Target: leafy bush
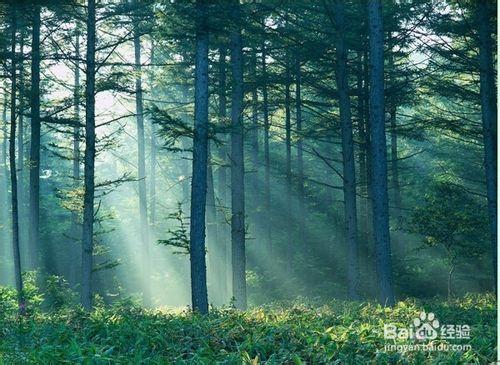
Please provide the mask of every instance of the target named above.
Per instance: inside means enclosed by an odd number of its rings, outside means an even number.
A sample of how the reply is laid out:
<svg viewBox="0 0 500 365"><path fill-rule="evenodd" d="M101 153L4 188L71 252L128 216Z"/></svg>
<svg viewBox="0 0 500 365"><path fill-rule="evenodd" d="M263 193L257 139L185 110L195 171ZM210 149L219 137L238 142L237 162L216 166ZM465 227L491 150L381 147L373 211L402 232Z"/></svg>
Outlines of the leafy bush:
<svg viewBox="0 0 500 365"><path fill-rule="evenodd" d="M461 363L484 364L495 360L496 326L496 303L493 295L469 296L451 301L433 300L426 301L408 300L400 302L393 308L385 308L373 303L334 301L324 305L296 303L265 305L242 312L230 308L214 309L207 317L185 311L145 310L131 302L126 302L110 307L101 306L89 314L77 307L64 309L48 314L37 314L23 319L12 314L3 319L0 341L0 363L10 364L19 363L53 364L66 363L101 364L119 363L126 364L211 364L216 363L239 364L368 364L457 364ZM383 329L385 323L393 323L407 328L421 310L435 313L442 323L467 324L471 326L470 339L459 342L473 346L471 350L464 352L384 352L384 346L392 340L384 340ZM0 292L0 298L8 303L11 299Z"/></svg>

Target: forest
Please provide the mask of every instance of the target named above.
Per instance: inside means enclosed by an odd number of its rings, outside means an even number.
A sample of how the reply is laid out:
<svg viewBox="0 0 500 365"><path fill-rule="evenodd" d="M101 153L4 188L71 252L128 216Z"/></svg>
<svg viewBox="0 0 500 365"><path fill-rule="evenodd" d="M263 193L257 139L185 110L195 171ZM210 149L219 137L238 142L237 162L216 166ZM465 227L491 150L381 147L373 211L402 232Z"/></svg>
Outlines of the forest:
<svg viewBox="0 0 500 365"><path fill-rule="evenodd" d="M497 361L497 2L489 0L1 0L0 11L0 364L485 364Z"/></svg>

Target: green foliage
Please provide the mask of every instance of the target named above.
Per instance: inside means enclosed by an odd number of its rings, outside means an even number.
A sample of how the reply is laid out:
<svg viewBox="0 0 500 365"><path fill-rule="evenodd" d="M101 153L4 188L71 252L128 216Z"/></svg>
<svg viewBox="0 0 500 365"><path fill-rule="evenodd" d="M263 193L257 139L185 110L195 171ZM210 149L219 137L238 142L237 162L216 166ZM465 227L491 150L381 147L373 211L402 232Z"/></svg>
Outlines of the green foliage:
<svg viewBox="0 0 500 365"><path fill-rule="evenodd" d="M290 303L286 306L277 304L254 308L246 312L229 309L214 309L208 317L185 312L147 311L129 301L107 308L100 306L90 313L74 308L48 314L42 314L19 319L14 314L4 317L0 342L0 361L6 364L21 363L53 364L64 363L103 364L113 363L160 364L210 364L215 363L242 364L361 364L365 363L396 364L423 363L427 364L462 363L480 364L495 361L495 299L490 295L466 297L449 302L408 300L397 304L394 308L384 308L377 304L334 301L322 306ZM471 345L473 349L464 353L432 351L428 352L386 353L383 346L391 342L383 338L383 325L391 322L406 328L421 310L434 312L442 323L467 324L471 326L470 339L459 343ZM12 300L2 294L0 304Z"/></svg>
<svg viewBox="0 0 500 365"><path fill-rule="evenodd" d="M168 219L176 222L177 226L173 228L167 230L167 239L161 239L156 242L161 245L170 246L179 249L179 251L174 251L174 254L189 254L190 250L189 235L189 223L186 219L183 212L181 203L178 203L178 208L175 212L168 215Z"/></svg>
<svg viewBox="0 0 500 365"><path fill-rule="evenodd" d="M424 235L424 243L429 246L443 246L451 260L459 256L471 257L471 255L477 256L484 252L484 246L479 243L486 241L485 233L487 229L486 225L487 219L481 206L474 198L460 187L448 181L435 183L425 197L425 204L415 209L412 218L412 227L414 232Z"/></svg>

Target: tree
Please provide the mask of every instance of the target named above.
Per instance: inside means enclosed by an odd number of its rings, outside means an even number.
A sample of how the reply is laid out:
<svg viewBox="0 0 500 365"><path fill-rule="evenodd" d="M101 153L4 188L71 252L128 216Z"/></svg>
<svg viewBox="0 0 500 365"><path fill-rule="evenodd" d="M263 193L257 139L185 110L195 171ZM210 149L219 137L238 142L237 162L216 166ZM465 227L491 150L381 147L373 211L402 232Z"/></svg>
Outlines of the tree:
<svg viewBox="0 0 500 365"><path fill-rule="evenodd" d="M29 231L31 254L31 266L35 268L39 266L40 229L39 225L40 209L40 131L41 124L40 115L40 15L41 8L38 3L33 6L32 33L32 39L31 52L32 56L31 69L31 127L29 172L30 174L30 190L29 194L30 208L30 220Z"/></svg>
<svg viewBox="0 0 500 365"><path fill-rule="evenodd" d="M141 47L140 32L138 14L133 17L134 37L134 51L135 59L134 70L136 74L135 85L135 91L137 132L138 154L137 158L138 164L139 213L140 227L142 242L142 247L143 287L143 301L145 306L149 307L151 303L150 274L149 268L150 264L149 251L149 230L147 206L145 152L144 120L143 101L141 55ZM135 5L137 6L137 0Z"/></svg>
<svg viewBox="0 0 500 365"><path fill-rule="evenodd" d="M349 94L347 55L347 49L345 39L346 27L344 22L345 16L345 5L343 0L336 0L334 12L335 16L336 36L336 79L339 98L339 107L341 128L342 150L343 178L344 206L345 232L348 256L348 286L349 296L353 299L358 299L358 252L356 192L355 160L351 113L351 106Z"/></svg>
<svg viewBox="0 0 500 365"><path fill-rule="evenodd" d="M371 175L372 185L373 213L373 226L376 254L376 264L378 277L379 299L382 304L392 306L394 302L394 296L392 284L392 270L389 225L387 179L387 160L384 106L384 69L383 38L382 4L380 0L368 0L370 60L370 120L372 169Z"/></svg>
<svg viewBox="0 0 500 365"><path fill-rule="evenodd" d="M494 10L489 0L480 0L477 4L477 19L479 34L479 56L480 78L480 91L482 118L482 126L484 149L484 162L486 177L488 211L490 226L490 235L493 266L493 271L495 279L495 289L497 281L497 170L497 148L496 144L497 138L497 107L495 84L495 75L493 65L493 49L491 35L491 26L490 15Z"/></svg>
<svg viewBox="0 0 500 365"><path fill-rule="evenodd" d="M244 133L243 120L243 98L244 94L243 75L243 63L242 40L240 24L241 24L241 12L239 0L232 0L231 5L231 34L230 43L232 78L231 109L231 226L232 260L233 280L232 289L236 308L244 310L247 304L246 285L246 267L245 236L244 165L243 137Z"/></svg>
<svg viewBox="0 0 500 365"><path fill-rule="evenodd" d="M26 309L24 295L23 282L21 269L21 265L19 241L19 218L17 180L16 157L16 120L17 74L16 38L17 26L17 10L14 5L11 5L11 15L12 19L11 30L11 94L10 117L9 156L9 162L11 186L12 231L12 241L15 275L15 280L18 298L18 306L20 315L24 315Z"/></svg>
<svg viewBox="0 0 500 365"><path fill-rule="evenodd" d="M82 240L82 271L81 294L81 303L86 310L90 310L92 306L92 281L93 259L94 211L95 179L95 163L96 145L95 122L95 58L96 36L96 7L95 0L88 0L87 19L86 78L85 101L86 102L85 115L85 146L84 169L84 194L83 217Z"/></svg>
<svg viewBox="0 0 500 365"><path fill-rule="evenodd" d="M196 5L196 54L195 77L195 117L194 124L191 199L190 244L191 279L191 290L193 310L204 314L208 313L208 306L206 276L205 241L205 224L207 181L208 146L208 43L209 39L208 22L208 3L204 0L197 0Z"/></svg>

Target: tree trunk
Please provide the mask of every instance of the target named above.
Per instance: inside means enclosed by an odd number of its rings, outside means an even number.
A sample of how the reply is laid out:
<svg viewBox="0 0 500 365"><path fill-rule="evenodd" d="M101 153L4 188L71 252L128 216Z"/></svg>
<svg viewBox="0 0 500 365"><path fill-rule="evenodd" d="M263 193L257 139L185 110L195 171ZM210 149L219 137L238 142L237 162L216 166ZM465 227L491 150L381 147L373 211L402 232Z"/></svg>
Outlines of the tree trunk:
<svg viewBox="0 0 500 365"><path fill-rule="evenodd" d="M224 142L219 149L219 153L220 165L218 169L218 198L219 202L222 207L217 211L218 233L220 249L220 272L221 290L224 303L229 298L228 288L232 287L231 280L231 276L227 274L230 266L231 260L229 244L229 228L226 220L225 209L228 205L229 201L228 197L227 180L227 169L226 165L228 158L228 153L226 133L222 133L219 138ZM226 118L227 114L226 81L226 48L222 46L219 50L219 78L218 82L219 120L220 126L225 132L227 124Z"/></svg>
<svg viewBox="0 0 500 365"><path fill-rule="evenodd" d="M265 223L265 234L266 248L272 256L271 223L271 201L270 178L270 159L269 136L270 127L269 114L268 94L267 87L267 76L266 51L265 42L262 45L262 72L263 84L262 88L263 106L264 132L264 205L265 203L264 211L265 216L263 220Z"/></svg>
<svg viewBox="0 0 500 365"><path fill-rule="evenodd" d="M336 69L337 89L339 97L339 105L341 128L343 172L345 235L348 255L348 290L350 298L355 300L358 299L358 285L359 281L357 223L356 198L356 186L353 133L352 129L351 108L349 94L347 63L347 51L345 43L345 7L344 0L336 0L335 5L335 21L337 29L336 46Z"/></svg>
<svg viewBox="0 0 500 365"><path fill-rule="evenodd" d="M152 229L153 236L155 235L156 213L156 171L157 157L156 124L151 121L151 144L150 167L150 221ZM155 54L154 52L155 48L154 42L151 42L151 62L153 65L156 61ZM151 94L154 100L156 100L156 93L155 89L153 85L153 81L151 78L150 82L151 86Z"/></svg>
<svg viewBox="0 0 500 365"><path fill-rule="evenodd" d="M367 193L366 184L367 180L366 157L366 137L365 114L365 99L363 83L363 62L362 53L358 51L357 56L356 83L357 83L356 89L357 95L357 117L358 119L357 123L358 149L359 181L359 194L363 197L360 206L360 236L362 244L366 243L367 239L368 207L366 203L367 197Z"/></svg>
<svg viewBox="0 0 500 365"><path fill-rule="evenodd" d="M86 71L86 90L85 141L84 174L84 199L83 216L82 239L82 267L81 300L83 306L86 310L90 310L92 306L92 279L93 257L93 236L95 180L94 182L95 168L95 146L96 142L95 127L95 51L96 31L95 8L95 0L88 0L87 30Z"/></svg>
<svg viewBox="0 0 500 365"><path fill-rule="evenodd" d="M40 243L39 220L40 178L40 129L41 125L40 116L40 5L34 5L33 10L32 41L32 48L31 52L32 56L31 73L31 131L30 154L30 190L29 194L30 206L30 223L29 230L31 259L31 267L36 269L39 265Z"/></svg>
<svg viewBox="0 0 500 365"><path fill-rule="evenodd" d="M256 213L259 205L260 200L258 196L260 192L259 167L258 150L259 152L258 125L258 99L256 75L256 65L257 61L256 56L256 50L254 47L251 52L250 61L251 96L251 119L252 123L250 129L250 154L252 169L250 176L249 183L250 195L252 198L249 203L253 204L249 209L252 213L253 224L256 224L257 217Z"/></svg>
<svg viewBox="0 0 500 365"><path fill-rule="evenodd" d="M139 215L140 231L142 243L142 275L143 279L142 283L143 291L143 304L146 308L151 306L151 291L149 243L149 230L147 210L146 175L145 160L145 145L144 126L142 81L141 52L140 31L137 16L134 16L134 46L135 60L134 69L136 76L135 82L136 102L136 115L137 131L138 153L138 180L139 202Z"/></svg>
<svg viewBox="0 0 500 365"><path fill-rule="evenodd" d="M11 95L10 116L11 120L9 142L9 159L11 184L12 224L12 242L14 262L15 280L18 298L18 306L19 314L24 315L26 310L23 288L23 284L21 266L19 240L19 226L17 184L16 155L16 102L17 80L16 69L17 65L16 48L17 15L14 6L12 7L12 19L11 42Z"/></svg>
<svg viewBox="0 0 500 365"><path fill-rule="evenodd" d="M286 51L285 90L285 136L286 158L285 170L286 178L285 184L286 186L286 204L285 208L286 220L290 225L293 219L292 210L292 182L291 159L291 122L290 99L290 57L288 51ZM293 233L291 227L287 229L286 256L286 268L289 274L292 269L292 262L294 254L294 249L292 242L292 235Z"/></svg>
<svg viewBox="0 0 500 365"><path fill-rule="evenodd" d="M392 284L392 270L389 225L387 180L387 159L384 108L384 70L383 37L382 5L381 0L368 0L370 58L370 115L372 171L373 217L373 226L376 254L376 264L378 277L379 297L381 304L392 306L394 302L394 296Z"/></svg>
<svg viewBox="0 0 500 365"><path fill-rule="evenodd" d="M80 69L79 65L80 51L80 36L77 32L75 42L75 57L76 55L74 74L74 88L73 92L74 112L75 122L80 123ZM74 189L78 188L80 179L80 128L78 125L73 128L73 186ZM71 232L74 237L78 237L81 233L79 228L78 215L78 211L72 211L71 218ZM76 265L73 266L75 269Z"/></svg>
<svg viewBox="0 0 500 365"><path fill-rule="evenodd" d="M231 221L232 258L233 278L233 294L236 308L244 310L247 306L246 283L245 227L244 170L243 133L244 135L243 120L243 99L244 95L243 74L243 59L241 29L239 24L241 24L241 20L239 0L232 0L231 7L232 26L231 35L232 96L231 115L231 208L232 212Z"/></svg>
<svg viewBox="0 0 500 365"><path fill-rule="evenodd" d="M296 122L297 144L297 171L298 203L298 243L302 246L303 252L310 252L310 246L306 243L305 226L306 226L305 219L306 214L305 211L304 173L303 152L302 120L302 111L301 88L301 63L298 53L295 60L296 90L295 94L296 102Z"/></svg>
<svg viewBox="0 0 500 365"><path fill-rule="evenodd" d="M480 73L480 88L484 151L484 163L486 175L487 196L489 221L490 225L490 235L493 265L494 285L495 291L497 286L497 144L497 106L495 84L495 73L493 63L493 50L490 21L490 16L495 11L492 7L490 8L488 0L479 0L478 5L479 49Z"/></svg>
<svg viewBox="0 0 500 365"><path fill-rule="evenodd" d="M22 25L20 35L20 52L21 58L18 62L19 76L19 114L18 118L17 151L18 191L18 200L19 222L20 227L19 234L19 241L22 248L22 266L25 267L25 260L30 251L26 251L25 228L29 224L26 220L27 213L25 201L26 193L24 171L24 117L25 109L24 98L25 94L24 81L24 66L23 62L24 52L24 27Z"/></svg>
<svg viewBox="0 0 500 365"><path fill-rule="evenodd" d="M395 215L398 228L401 228L402 222L402 200L399 179L398 156L398 147L397 124L397 106L394 98L389 103L390 132L391 142L391 181L393 196L393 202ZM391 86L393 90L395 89L394 64L394 58L392 52L392 38L389 34L389 43L391 47L389 51L389 67Z"/></svg>
<svg viewBox="0 0 500 365"><path fill-rule="evenodd" d="M209 281L211 284L211 291L210 296L214 298L217 303L223 303L223 297L221 291L222 282L220 273L223 262L220 261L225 259L225 257L221 257L220 248L221 250L218 234L216 206L214 186L212 158L210 144L208 141L207 181L206 212L208 258L209 256Z"/></svg>
<svg viewBox="0 0 500 365"><path fill-rule="evenodd" d="M204 314L208 313L208 306L206 276L205 247L205 219L207 184L208 126L208 45L209 39L207 19L208 15L208 3L204 0L197 0L196 5L196 55L195 78L195 113L193 147L193 156L191 198L190 243L191 285L193 310Z"/></svg>
<svg viewBox="0 0 500 365"><path fill-rule="evenodd" d="M75 57L76 55L74 74L74 85L73 96L74 110L73 108L75 122L79 124L80 122L80 69L79 65L80 51L80 35L78 31L75 38ZM73 165L73 189L78 189L80 185L80 127L77 125L73 127L73 157L72 161ZM75 239L78 244L81 236L81 225L79 221L79 212L74 208L71 212L71 217L70 236ZM77 285L79 281L78 274L79 266L73 264L70 268L70 281L73 285Z"/></svg>

